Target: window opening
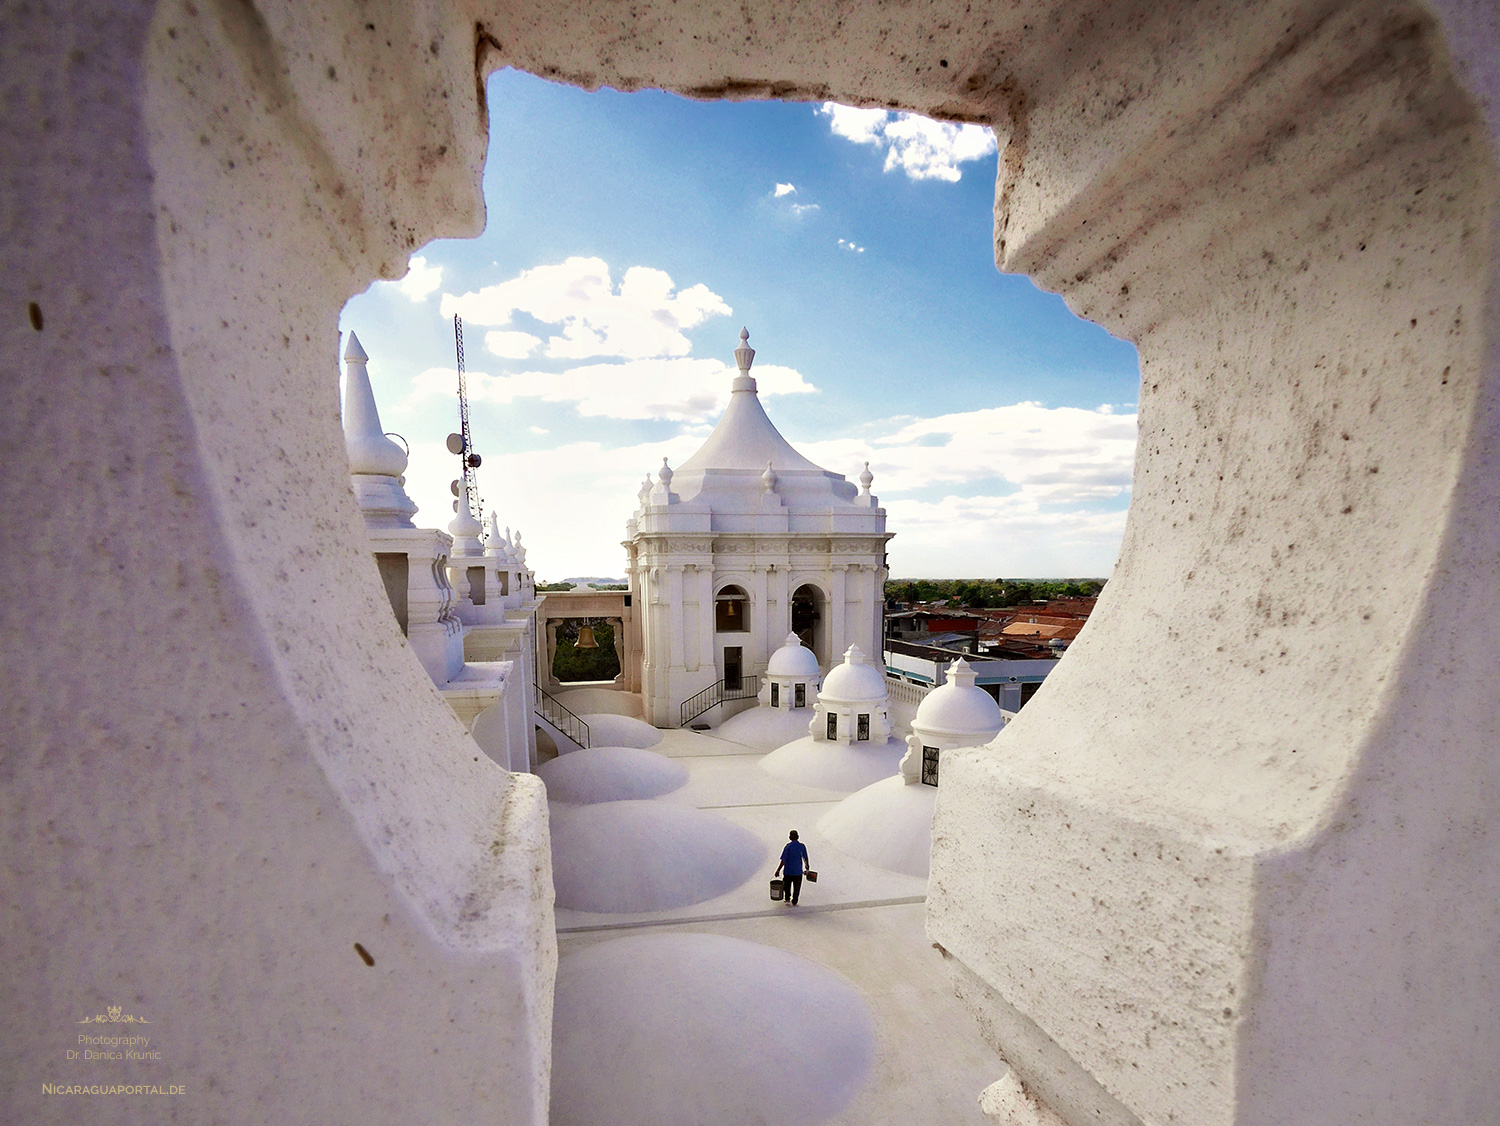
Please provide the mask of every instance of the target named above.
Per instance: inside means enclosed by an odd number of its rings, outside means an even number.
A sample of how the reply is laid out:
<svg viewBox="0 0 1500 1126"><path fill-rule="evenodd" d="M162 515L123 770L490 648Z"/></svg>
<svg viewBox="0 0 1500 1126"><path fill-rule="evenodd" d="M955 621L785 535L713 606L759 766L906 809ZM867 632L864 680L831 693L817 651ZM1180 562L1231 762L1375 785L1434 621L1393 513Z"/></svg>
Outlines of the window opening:
<svg viewBox="0 0 1500 1126"><path fill-rule="evenodd" d="M802 708L806 706L806 685L803 683L798 683L794 685L794 708Z"/></svg>
<svg viewBox="0 0 1500 1126"><path fill-rule="evenodd" d="M715 627L717 632L742 632L748 630L748 597L742 589L736 586L729 586L720 592L716 599L715 608Z"/></svg>
<svg viewBox="0 0 1500 1126"><path fill-rule="evenodd" d="M409 559L405 552L392 553L375 553L378 570L393 612L404 636L408 633L408 605Z"/></svg>
<svg viewBox="0 0 1500 1126"><path fill-rule="evenodd" d="M466 572L469 584L471 602L475 607L485 605L486 597L486 572L484 566L467 567Z"/></svg>
<svg viewBox="0 0 1500 1126"><path fill-rule="evenodd" d="M837 738L837 717L836 713L829 713L827 717L827 739L834 740Z"/></svg>
<svg viewBox="0 0 1500 1126"><path fill-rule="evenodd" d="M857 732L856 737L858 741L868 741L870 737L870 715L862 713L858 715L857 722Z"/></svg>
<svg viewBox="0 0 1500 1126"><path fill-rule="evenodd" d="M940 752L938 747L923 746L922 768L921 783L927 785L938 786L939 770L939 760Z"/></svg>
<svg viewBox="0 0 1500 1126"><path fill-rule="evenodd" d="M770 704L773 709L779 706L779 684L774 682L770 685Z"/></svg>
<svg viewBox="0 0 1500 1126"><path fill-rule="evenodd" d="M724 647L724 683L726 691L738 691L742 685L742 646Z"/></svg>

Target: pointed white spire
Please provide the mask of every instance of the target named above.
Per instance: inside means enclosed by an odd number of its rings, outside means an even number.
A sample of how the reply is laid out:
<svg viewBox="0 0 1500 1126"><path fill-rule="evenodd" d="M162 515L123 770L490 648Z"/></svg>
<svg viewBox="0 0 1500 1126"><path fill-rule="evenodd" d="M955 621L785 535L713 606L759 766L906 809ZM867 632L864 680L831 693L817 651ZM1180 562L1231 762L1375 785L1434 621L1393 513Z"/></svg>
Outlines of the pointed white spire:
<svg viewBox="0 0 1500 1126"><path fill-rule="evenodd" d="M496 511L492 508L485 518L486 531L485 554L489 556L503 556L504 550Z"/></svg>
<svg viewBox="0 0 1500 1126"><path fill-rule="evenodd" d="M524 566L526 560L527 550L522 543L522 538L520 530L518 528L515 533L514 540L515 554L518 562Z"/></svg>
<svg viewBox="0 0 1500 1126"><path fill-rule="evenodd" d="M480 554L481 548L478 537L483 530L482 522L473 515L468 481L466 476L459 479L459 493L455 508L455 516L448 526L448 530L454 537L454 555Z"/></svg>
<svg viewBox="0 0 1500 1126"><path fill-rule="evenodd" d="M343 410L344 429L351 473L401 477L407 466L407 455L397 443L384 436L366 366L368 357L352 331L344 355L347 373Z"/></svg>

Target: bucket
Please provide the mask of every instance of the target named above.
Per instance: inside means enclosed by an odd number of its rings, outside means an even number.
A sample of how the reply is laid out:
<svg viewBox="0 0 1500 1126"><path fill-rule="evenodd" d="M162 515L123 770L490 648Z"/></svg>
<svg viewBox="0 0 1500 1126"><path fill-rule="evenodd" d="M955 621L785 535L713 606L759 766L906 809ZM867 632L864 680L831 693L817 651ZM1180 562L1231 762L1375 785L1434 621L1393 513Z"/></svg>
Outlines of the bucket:
<svg viewBox="0 0 1500 1126"><path fill-rule="evenodd" d="M770 898L774 901L781 901L784 897L784 881L778 878L774 878L770 880Z"/></svg>

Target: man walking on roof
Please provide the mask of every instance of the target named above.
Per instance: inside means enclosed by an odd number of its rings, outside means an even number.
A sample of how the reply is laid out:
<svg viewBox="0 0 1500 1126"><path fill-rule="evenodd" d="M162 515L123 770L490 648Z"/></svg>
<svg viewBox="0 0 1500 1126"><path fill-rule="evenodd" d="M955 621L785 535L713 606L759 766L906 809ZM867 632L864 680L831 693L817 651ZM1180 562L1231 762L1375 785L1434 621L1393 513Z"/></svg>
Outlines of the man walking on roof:
<svg viewBox="0 0 1500 1126"><path fill-rule="evenodd" d="M791 830L789 836L789 843L784 847L775 875L780 876L785 868L784 898L782 902L793 905L798 902L804 869L811 866L806 848L799 840L797 830Z"/></svg>

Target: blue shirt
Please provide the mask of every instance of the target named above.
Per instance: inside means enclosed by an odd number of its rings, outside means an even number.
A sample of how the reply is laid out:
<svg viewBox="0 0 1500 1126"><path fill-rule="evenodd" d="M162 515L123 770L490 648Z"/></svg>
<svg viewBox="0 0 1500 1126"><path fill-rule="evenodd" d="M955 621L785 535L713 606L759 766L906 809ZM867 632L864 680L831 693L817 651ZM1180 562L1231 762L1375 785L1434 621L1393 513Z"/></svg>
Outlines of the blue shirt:
<svg viewBox="0 0 1500 1126"><path fill-rule="evenodd" d="M807 862L808 856L805 846L799 841L789 841L781 855L781 862L788 877L802 876L804 866Z"/></svg>

